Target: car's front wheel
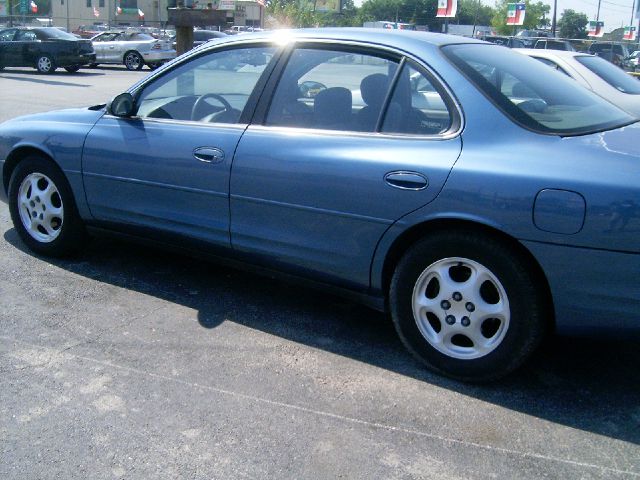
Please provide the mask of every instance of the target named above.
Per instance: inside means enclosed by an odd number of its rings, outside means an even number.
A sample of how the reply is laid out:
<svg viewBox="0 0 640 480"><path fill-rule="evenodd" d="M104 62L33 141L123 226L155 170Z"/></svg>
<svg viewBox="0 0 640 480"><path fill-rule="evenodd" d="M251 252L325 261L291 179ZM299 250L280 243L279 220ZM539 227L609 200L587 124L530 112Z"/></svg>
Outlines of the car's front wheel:
<svg viewBox="0 0 640 480"><path fill-rule="evenodd" d="M125 54L124 59L124 64L128 70L140 70L144 67L144 62L141 56L138 52L130 51Z"/></svg>
<svg viewBox="0 0 640 480"><path fill-rule="evenodd" d="M399 263L393 276L390 291L390 306L396 330L407 348L430 368L453 378L466 381L488 381L502 377L520 366L538 346L544 336L548 310L542 288L538 285L532 269L515 248L509 244L479 233L456 231L434 234L421 240L409 249Z"/></svg>
<svg viewBox="0 0 640 480"><path fill-rule="evenodd" d="M39 156L29 156L19 163L11 176L9 186L9 205L12 221L20 237L29 248L38 253L54 256L63 256L80 248L86 239L86 232L77 210L70 186L61 171L51 162Z"/></svg>
<svg viewBox="0 0 640 480"><path fill-rule="evenodd" d="M37 58L36 63L36 68L40 73L47 74L53 73L55 71L56 67L54 59L48 55L42 55Z"/></svg>

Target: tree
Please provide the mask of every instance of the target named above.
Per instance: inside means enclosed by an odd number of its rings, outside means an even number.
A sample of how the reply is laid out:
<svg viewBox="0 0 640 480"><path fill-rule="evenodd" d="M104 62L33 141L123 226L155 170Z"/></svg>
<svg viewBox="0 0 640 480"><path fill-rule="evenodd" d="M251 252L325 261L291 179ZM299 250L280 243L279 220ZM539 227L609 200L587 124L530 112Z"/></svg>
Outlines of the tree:
<svg viewBox="0 0 640 480"><path fill-rule="evenodd" d="M490 6L484 5L478 0L458 0L458 10L455 22L456 23L464 25L491 25L492 18L495 14L495 10Z"/></svg>
<svg viewBox="0 0 640 480"><path fill-rule="evenodd" d="M550 22L548 17L550 10L550 6L540 1L535 3L525 0L526 7L526 11L524 23L521 28L528 29L535 29L549 26ZM514 26L506 25L507 17L508 3L514 3L514 1L504 0L499 0L496 5L495 14L492 20L492 24L498 33L503 34L511 34Z"/></svg>
<svg viewBox="0 0 640 480"><path fill-rule="evenodd" d="M266 12L269 17L266 22L272 28L296 28L317 26L319 22L316 13L313 9L313 3L307 3L296 0L270 0L266 8Z"/></svg>
<svg viewBox="0 0 640 480"><path fill-rule="evenodd" d="M571 9L564 10L558 23L560 37L565 38L583 39L587 37L587 33L586 26L588 22L588 18L586 14L577 12Z"/></svg>

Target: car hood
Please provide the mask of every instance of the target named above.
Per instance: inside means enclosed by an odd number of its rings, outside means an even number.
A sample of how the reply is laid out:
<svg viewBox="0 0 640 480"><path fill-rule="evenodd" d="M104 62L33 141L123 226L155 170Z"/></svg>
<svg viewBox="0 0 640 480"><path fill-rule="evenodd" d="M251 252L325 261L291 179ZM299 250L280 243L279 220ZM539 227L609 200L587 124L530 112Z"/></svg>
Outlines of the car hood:
<svg viewBox="0 0 640 480"><path fill-rule="evenodd" d="M6 127L16 123L27 122L48 122L71 123L85 123L93 126L97 121L105 112L103 104L94 107L82 108L75 108L32 114L21 116L8 120L0 125L0 127Z"/></svg>

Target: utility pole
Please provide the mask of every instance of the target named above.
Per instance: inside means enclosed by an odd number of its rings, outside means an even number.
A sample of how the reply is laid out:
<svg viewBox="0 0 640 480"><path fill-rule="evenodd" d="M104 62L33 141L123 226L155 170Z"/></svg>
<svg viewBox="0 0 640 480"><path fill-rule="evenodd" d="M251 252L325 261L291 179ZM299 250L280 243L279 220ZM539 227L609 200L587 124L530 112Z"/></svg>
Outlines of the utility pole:
<svg viewBox="0 0 640 480"><path fill-rule="evenodd" d="M556 37L556 33L557 21L556 23L557 15L557 0L554 0L553 12L552 23L552 37Z"/></svg>

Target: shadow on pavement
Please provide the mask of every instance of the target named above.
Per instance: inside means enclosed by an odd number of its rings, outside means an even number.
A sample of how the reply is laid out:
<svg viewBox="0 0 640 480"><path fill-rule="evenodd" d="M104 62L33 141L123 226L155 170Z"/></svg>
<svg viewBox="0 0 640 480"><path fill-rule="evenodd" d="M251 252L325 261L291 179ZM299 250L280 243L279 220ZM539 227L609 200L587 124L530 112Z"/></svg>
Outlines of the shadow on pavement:
<svg viewBox="0 0 640 480"><path fill-rule="evenodd" d="M215 264L146 247L96 239L75 258L64 260L46 258L47 262L74 273L119 287L146 294L196 310L201 327L213 329L224 321L232 321L263 332L369 364L516 411L570 427L629 442L640 444L640 351L638 338L588 338L557 336L551 338L526 366L506 379L490 385L468 385L443 378L426 370L406 352L385 315L326 293L299 287L276 279L238 271ZM14 228L5 233L5 240L27 254L34 256L20 241Z"/></svg>

